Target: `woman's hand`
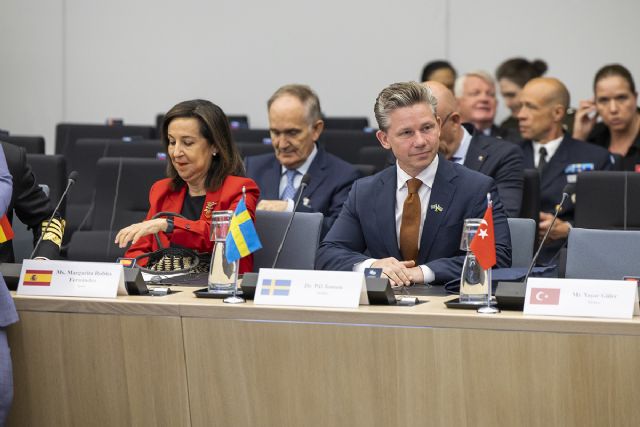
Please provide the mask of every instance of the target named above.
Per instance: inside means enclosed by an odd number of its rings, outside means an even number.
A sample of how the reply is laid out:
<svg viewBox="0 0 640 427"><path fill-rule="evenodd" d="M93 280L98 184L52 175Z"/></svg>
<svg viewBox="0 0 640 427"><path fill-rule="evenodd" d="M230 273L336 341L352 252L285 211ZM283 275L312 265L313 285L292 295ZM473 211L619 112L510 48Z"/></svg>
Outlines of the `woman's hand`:
<svg viewBox="0 0 640 427"><path fill-rule="evenodd" d="M597 119L597 113L596 106L593 100L582 100L580 103L575 115L573 131L573 138L585 141L595 124Z"/></svg>
<svg viewBox="0 0 640 427"><path fill-rule="evenodd" d="M139 238L162 231L167 231L168 223L165 218L157 218L130 225L120 230L116 236L114 244L115 242L121 248L126 247L130 242L135 243Z"/></svg>

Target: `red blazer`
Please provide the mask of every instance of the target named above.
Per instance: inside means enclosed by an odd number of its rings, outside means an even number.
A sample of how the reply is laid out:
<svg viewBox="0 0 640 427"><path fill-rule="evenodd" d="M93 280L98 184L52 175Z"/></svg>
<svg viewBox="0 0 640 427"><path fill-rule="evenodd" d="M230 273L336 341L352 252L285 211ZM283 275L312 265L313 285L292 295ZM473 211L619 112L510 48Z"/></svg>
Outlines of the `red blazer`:
<svg viewBox="0 0 640 427"><path fill-rule="evenodd" d="M260 192L255 182L248 178L233 176L228 176L218 190L212 192L207 191L201 215L199 220L193 221L177 217L174 218L174 229L170 236L160 231L159 236L163 245L167 247L172 243L201 252L211 253L213 249L213 243L210 239L211 215L212 211L234 210L242 195L242 187L245 186L246 194L246 206L251 216L255 221L255 211ZM156 213L164 211L180 213L183 205L187 189L186 185L178 190L170 190L171 179L167 178L154 182L149 195L150 208L145 220L151 219ZM125 256L132 258L145 253L157 250L158 246L153 235L148 235L141 238L127 250ZM253 257L250 255L240 260L239 273L250 272L253 268Z"/></svg>

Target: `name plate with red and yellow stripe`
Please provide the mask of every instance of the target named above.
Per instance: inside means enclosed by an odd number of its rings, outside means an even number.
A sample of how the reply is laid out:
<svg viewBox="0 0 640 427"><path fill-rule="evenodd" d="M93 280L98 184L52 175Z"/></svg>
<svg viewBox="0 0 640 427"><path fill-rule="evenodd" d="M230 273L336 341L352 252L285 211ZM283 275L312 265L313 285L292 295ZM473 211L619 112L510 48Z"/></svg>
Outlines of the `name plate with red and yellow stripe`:
<svg viewBox="0 0 640 427"><path fill-rule="evenodd" d="M118 295L126 295L123 266L118 263L110 263L40 260L24 260L17 291L17 295L83 297L102 298L114 298Z"/></svg>

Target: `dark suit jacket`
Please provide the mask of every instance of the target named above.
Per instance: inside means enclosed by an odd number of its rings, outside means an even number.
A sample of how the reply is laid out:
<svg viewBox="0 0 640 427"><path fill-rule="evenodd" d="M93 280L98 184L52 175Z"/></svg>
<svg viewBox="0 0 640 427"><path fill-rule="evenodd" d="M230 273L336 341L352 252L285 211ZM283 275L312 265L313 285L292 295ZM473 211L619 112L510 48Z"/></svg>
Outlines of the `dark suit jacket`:
<svg viewBox="0 0 640 427"><path fill-rule="evenodd" d="M161 242L165 248L172 244L192 249L201 253L212 253L214 242L210 240L211 224L211 212L235 209L242 196L242 188L245 187L246 195L246 207L253 220L255 220L255 210L259 194L259 189L253 181L244 177L232 176L227 176L221 187L214 191L207 191L200 218L194 221L174 216L174 231L169 235L163 232L158 233ZM171 187L171 178L165 178L154 183L150 190L149 196L150 208L146 217L147 221L160 212L182 213L187 188L186 184L174 191ZM125 254L126 257L134 258L145 253L156 251L159 247L153 235L148 235L139 239L131 245ZM253 268L253 256L249 255L240 259L238 273L250 272Z"/></svg>
<svg viewBox="0 0 640 427"><path fill-rule="evenodd" d="M337 217L348 194L352 184L360 175L352 165L337 157L327 152L318 145L317 154L310 166L308 172L311 178L309 184L303 192L302 197L309 200L309 204L300 203L296 211L309 212L320 212L324 215L322 237L326 234ZM245 157L246 175L256 181L261 191L261 198L267 200L276 200L280 198L279 189L281 174L281 165L273 153Z"/></svg>
<svg viewBox="0 0 640 427"><path fill-rule="evenodd" d="M516 145L510 142L487 136L477 131L469 124L465 124L465 128L473 135L463 165L493 178L495 182L506 213L509 217L518 217L521 208L523 185L523 157L522 150Z"/></svg>
<svg viewBox="0 0 640 427"><path fill-rule="evenodd" d="M34 231L34 245L40 235L43 221L47 221L53 212L54 207L49 198L38 184L31 168L27 161L25 149L5 142L1 142L9 170L13 178L13 190L10 204L7 210L8 219L12 221L14 211L21 221ZM52 259L59 258L60 248L57 244L49 240L43 240L40 245L36 256L42 256ZM0 262L14 262L14 255L12 242L11 241L0 244Z"/></svg>
<svg viewBox="0 0 640 427"><path fill-rule="evenodd" d="M568 182L569 174L565 174L565 168L571 164L592 163L595 170L609 170L613 168L612 157L606 149L574 139L569 134L565 134L561 143L554 155L550 158L541 175L540 188L541 208L543 212L554 213L557 205L561 201L563 192ZM539 259L542 264L549 262L566 241L556 241L545 244ZM533 146L531 141L523 141L519 143L523 151L525 168L535 168L534 161ZM573 222L574 212L574 205L569 201L564 204L558 217L563 220Z"/></svg>
<svg viewBox="0 0 640 427"><path fill-rule="evenodd" d="M418 264L428 266L435 274L434 284L442 284L460 277L465 253L459 249L464 219L469 218L482 218L486 209L486 194L491 191L494 202L494 221L497 263L499 267L509 267L511 263L511 241L506 217L493 179L440 157L439 163L429 201L430 206L439 205L444 209L440 212L430 207L427 211L418 256ZM316 269L352 271L354 265L370 258L379 259L389 257L402 259L397 241L395 217L396 167L390 167L372 176L361 179L355 182L340 215L320 246L316 260Z"/></svg>
<svg viewBox="0 0 640 427"><path fill-rule="evenodd" d="M490 136L508 141L515 143L522 141L522 138L517 127L515 128L503 127L499 127L494 124L491 128Z"/></svg>

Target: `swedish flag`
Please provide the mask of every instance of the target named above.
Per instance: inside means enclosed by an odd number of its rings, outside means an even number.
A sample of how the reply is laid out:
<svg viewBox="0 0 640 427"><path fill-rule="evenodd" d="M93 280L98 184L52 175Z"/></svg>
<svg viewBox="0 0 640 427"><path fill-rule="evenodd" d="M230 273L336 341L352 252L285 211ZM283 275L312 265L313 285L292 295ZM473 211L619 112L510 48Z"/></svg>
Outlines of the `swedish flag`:
<svg viewBox="0 0 640 427"><path fill-rule="evenodd" d="M226 254L227 262L231 263L254 252L262 247L252 220L248 211L243 197L238 204L231 220L229 231L226 240Z"/></svg>

